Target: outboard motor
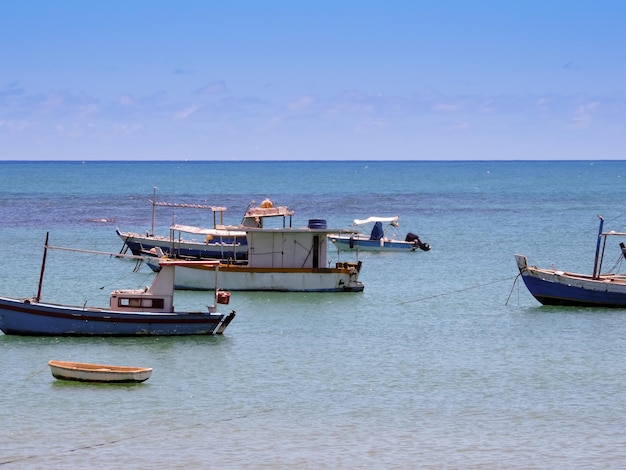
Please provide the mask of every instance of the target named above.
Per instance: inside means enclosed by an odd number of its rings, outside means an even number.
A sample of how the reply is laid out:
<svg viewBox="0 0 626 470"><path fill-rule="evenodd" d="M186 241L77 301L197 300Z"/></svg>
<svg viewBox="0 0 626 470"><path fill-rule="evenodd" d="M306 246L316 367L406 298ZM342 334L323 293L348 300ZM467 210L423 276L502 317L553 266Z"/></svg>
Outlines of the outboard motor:
<svg viewBox="0 0 626 470"><path fill-rule="evenodd" d="M423 251L429 251L432 247L427 243L422 242L419 238L419 236L413 233L409 232L406 236L405 241L414 243L415 245Z"/></svg>

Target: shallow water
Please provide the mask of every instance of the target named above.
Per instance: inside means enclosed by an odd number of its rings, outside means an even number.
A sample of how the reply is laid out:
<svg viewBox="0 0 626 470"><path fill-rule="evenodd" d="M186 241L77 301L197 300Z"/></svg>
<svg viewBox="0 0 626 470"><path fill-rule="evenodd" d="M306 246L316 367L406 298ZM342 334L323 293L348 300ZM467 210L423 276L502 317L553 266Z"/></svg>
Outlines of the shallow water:
<svg viewBox="0 0 626 470"><path fill-rule="evenodd" d="M606 227L623 231L624 215L614 204L622 195L626 162L378 162L204 163L1 164L0 189L0 296L32 296L37 288L45 231L50 231L50 244L117 252L122 248L114 227L137 231L150 228L152 185L161 199L226 205L229 222L237 223L250 200L271 199L296 210L297 226L312 218L326 218L330 226L347 227L353 218L399 214L401 230L417 232L434 250L407 254L362 254L364 293L233 293L230 305L238 315L222 337L153 338L29 338L0 335L2 406L0 410L0 462L10 468L112 467L189 468L338 468L592 468L621 467L626 461L626 400L625 383L626 325L623 310L541 307L516 280L514 253L527 254L530 263L586 272L592 269L599 212L607 219ZM85 254L49 252L43 294L47 301L106 304L110 289L143 285L153 276L146 267L134 274L132 261ZM154 367L152 378L143 384L118 386L70 383L53 380L46 362L52 359ZM177 308L206 306L208 293L177 292ZM180 223L206 223L206 214L175 214ZM157 227L164 234L173 214L161 210ZM619 257L617 247L611 247L610 264ZM123 174L129 184L110 185Z"/></svg>

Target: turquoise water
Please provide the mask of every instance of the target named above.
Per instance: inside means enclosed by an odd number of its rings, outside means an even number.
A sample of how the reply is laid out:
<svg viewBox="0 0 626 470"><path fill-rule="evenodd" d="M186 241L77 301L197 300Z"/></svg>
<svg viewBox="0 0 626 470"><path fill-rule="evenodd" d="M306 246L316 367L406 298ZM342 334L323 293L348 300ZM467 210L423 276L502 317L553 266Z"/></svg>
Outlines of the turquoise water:
<svg viewBox="0 0 626 470"><path fill-rule="evenodd" d="M364 293L337 294L235 293L230 300L238 315L222 337L94 339L80 338L26 338L0 335L2 406L0 410L0 462L8 468L126 467L181 468L617 468L626 464L626 369L626 312L616 310L541 307L516 279L515 252L527 255L531 264L591 272L599 214L606 218L605 228L625 231L624 188L626 162L596 162L354 162L0 163L0 296L26 297L36 292L46 230L53 245L117 252L122 248L114 230L150 230L153 186L159 200L226 205L228 223L238 223L249 201L267 198L296 210L295 225L306 225L308 218L325 218L330 226L347 227L353 219L376 215L400 215L400 231L413 231L433 246L432 251L406 254L362 254ZM49 253L42 298L51 301L105 305L111 289L141 286L152 278L146 266L133 273L134 262L111 257L54 251ZM53 379L46 364L53 359L154 367L152 377L142 385L120 386L63 383ZM177 309L207 305L207 293L178 292ZM208 213L185 211L174 214L178 223L208 224ZM170 208L157 211L157 231L164 234L173 217ZM618 247L610 246L605 262L608 266L620 260Z"/></svg>

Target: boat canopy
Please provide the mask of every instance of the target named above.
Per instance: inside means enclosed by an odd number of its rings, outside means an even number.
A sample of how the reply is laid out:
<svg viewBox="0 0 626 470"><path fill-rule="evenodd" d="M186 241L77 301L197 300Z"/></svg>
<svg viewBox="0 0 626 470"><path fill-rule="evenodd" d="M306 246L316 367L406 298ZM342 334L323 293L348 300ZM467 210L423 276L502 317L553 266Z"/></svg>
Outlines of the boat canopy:
<svg viewBox="0 0 626 470"><path fill-rule="evenodd" d="M354 222L355 225L361 225L374 222L393 222L397 224L398 222L399 216L394 216L396 217L370 217L366 219L355 219Z"/></svg>
<svg viewBox="0 0 626 470"><path fill-rule="evenodd" d="M241 230L232 230L223 225L224 229L212 229L200 228L200 227L175 224L170 227L170 231L177 231L192 234L202 235L223 236L232 236L245 237L246 232Z"/></svg>

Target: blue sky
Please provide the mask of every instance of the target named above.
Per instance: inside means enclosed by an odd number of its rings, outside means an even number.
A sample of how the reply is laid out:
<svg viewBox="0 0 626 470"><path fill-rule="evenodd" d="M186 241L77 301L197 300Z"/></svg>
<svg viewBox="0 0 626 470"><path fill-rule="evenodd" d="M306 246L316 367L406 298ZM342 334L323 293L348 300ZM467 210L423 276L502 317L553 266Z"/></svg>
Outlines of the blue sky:
<svg viewBox="0 0 626 470"><path fill-rule="evenodd" d="M324 1L142 1L6 1L0 3L0 160L384 160L626 159L626 2L620 1Z"/></svg>

